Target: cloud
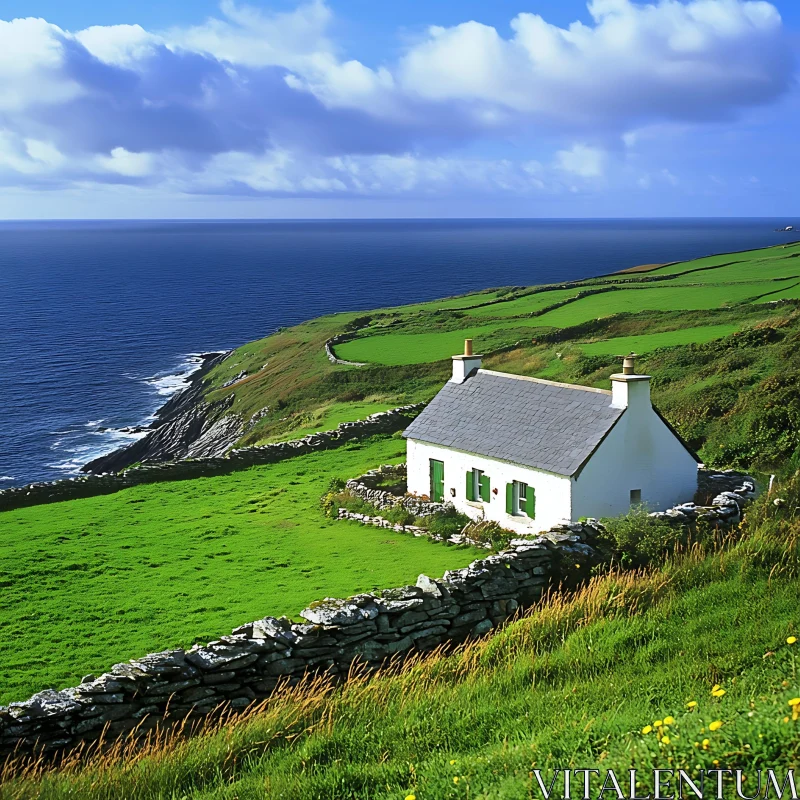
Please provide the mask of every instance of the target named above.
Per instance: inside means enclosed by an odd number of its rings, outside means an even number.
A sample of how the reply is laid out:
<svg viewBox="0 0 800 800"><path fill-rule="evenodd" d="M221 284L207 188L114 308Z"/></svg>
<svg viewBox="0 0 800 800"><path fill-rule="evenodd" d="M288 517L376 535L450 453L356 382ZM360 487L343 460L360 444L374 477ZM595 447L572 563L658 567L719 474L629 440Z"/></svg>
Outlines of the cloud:
<svg viewBox="0 0 800 800"><path fill-rule="evenodd" d="M323 0L302 3L289 12L271 14L224 0L219 15L195 26L150 32L138 25L93 26L74 33L37 18L0 21L0 180L1 184L58 188L95 182L174 186L185 192L335 195L341 194L450 193L459 189L491 192L582 191L606 174L616 146L623 142L629 151L656 130L731 118L743 109L772 102L790 86L793 67L787 38L773 4L751 0L664 0L646 5L623 0L594 0L588 4L592 23L555 27L537 14L523 13L512 19L510 36L473 20L449 27L431 27L394 62L373 66L344 57L330 34L332 12ZM464 158L455 151L461 144L511 139L521 144L547 142L551 155L542 159Z"/></svg>
<svg viewBox="0 0 800 800"><path fill-rule="evenodd" d="M604 174L607 155L602 149L584 144L575 144L571 149L558 151L556 155L556 164L559 169L584 178L595 178L600 177Z"/></svg>
<svg viewBox="0 0 800 800"><path fill-rule="evenodd" d="M399 63L398 80L406 93L441 102L454 99L482 107L498 107L563 129L602 128L615 132L653 120L704 120L729 118L737 109L773 100L788 88L792 73L791 52L783 34L780 15L771 3L734 0L665 0L644 6L625 0L595 0L588 5L594 25L576 22L564 29L547 22L537 14L521 13L511 21L512 37L505 39L494 28L471 21L450 28L432 27L426 39L412 48Z"/></svg>

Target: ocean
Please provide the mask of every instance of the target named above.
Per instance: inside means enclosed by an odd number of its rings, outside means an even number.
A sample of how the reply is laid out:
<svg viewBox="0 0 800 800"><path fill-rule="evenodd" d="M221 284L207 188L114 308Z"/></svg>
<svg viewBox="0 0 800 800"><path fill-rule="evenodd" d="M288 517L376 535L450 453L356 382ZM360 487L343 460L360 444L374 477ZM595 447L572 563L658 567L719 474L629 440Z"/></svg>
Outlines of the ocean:
<svg viewBox="0 0 800 800"><path fill-rule="evenodd" d="M137 435L120 429L145 423L197 366L199 352L228 349L321 314L422 301L493 286L534 284L584 278L646 263L670 261L773 244L786 239L773 231L784 219L659 219L655 220L451 220L207 222L0 222L0 488L75 475L82 464L127 442Z"/></svg>

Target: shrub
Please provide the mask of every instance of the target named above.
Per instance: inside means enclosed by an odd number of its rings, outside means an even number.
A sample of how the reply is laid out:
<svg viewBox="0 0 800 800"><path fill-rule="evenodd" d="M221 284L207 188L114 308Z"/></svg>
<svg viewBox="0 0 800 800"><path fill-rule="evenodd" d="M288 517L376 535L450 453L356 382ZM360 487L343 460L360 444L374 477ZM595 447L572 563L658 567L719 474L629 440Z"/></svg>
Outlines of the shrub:
<svg viewBox="0 0 800 800"><path fill-rule="evenodd" d="M376 509L371 505L358 496L349 491L346 490L342 491L328 491L321 499L321 505L326 516L334 518L337 516L339 508L344 508L351 512L372 515L376 514Z"/></svg>
<svg viewBox="0 0 800 800"><path fill-rule="evenodd" d="M480 544L489 544L496 551L507 549L510 542L516 536L513 532L503 528L496 522L491 521L474 521L467 524L464 530L464 534L471 540Z"/></svg>
<svg viewBox="0 0 800 800"><path fill-rule="evenodd" d="M404 526L414 524L416 517L404 507L399 504L387 510L379 512L381 516L394 524L398 524Z"/></svg>
<svg viewBox="0 0 800 800"><path fill-rule="evenodd" d="M442 511L438 512L424 519L423 523L427 528L430 534L448 538L461 532L465 526L469 524L471 518L457 511L452 507L448 507Z"/></svg>
<svg viewBox="0 0 800 800"><path fill-rule="evenodd" d="M664 521L650 516L645 507L637 507L622 516L602 520L607 532L600 543L602 548L608 550L610 555L617 558L622 565L631 567L644 566L661 560L674 551L677 546L688 544L689 533L682 526L673 526Z"/></svg>

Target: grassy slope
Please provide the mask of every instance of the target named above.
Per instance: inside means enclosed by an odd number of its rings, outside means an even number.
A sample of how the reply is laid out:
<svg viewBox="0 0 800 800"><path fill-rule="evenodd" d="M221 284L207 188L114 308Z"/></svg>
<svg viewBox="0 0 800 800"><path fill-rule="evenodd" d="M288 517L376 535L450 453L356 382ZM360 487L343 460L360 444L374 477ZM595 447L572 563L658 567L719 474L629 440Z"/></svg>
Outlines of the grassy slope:
<svg viewBox="0 0 800 800"><path fill-rule="evenodd" d="M120 764L98 762L86 770L8 785L8 796L52 798L78 797L143 799L180 797L225 800L256 798L395 800L413 794L417 800L478 797L508 800L539 795L531 769L612 768L621 776L634 766L650 790L651 768L743 768L751 781L753 767L797 768L800 757L800 735L788 701L799 694L795 646L785 641L800 628L795 595L800 563L797 522L765 501L753 512L747 536L733 548L705 555L695 551L648 574L603 575L574 597L551 600L540 610L455 656L434 657L395 676L382 676L367 683L356 681L331 693L303 690L270 703L262 713L186 743L175 741ZM656 732L643 733L644 727L674 717ZM800 501L796 485L789 490L790 506ZM711 695L717 683L725 690L720 698Z"/></svg>
<svg viewBox="0 0 800 800"><path fill-rule="evenodd" d="M583 352L593 355L611 355L635 352L640 354L649 352L662 347L670 347L694 343L703 343L728 336L737 331L739 326L735 323L731 324L710 325L655 333L613 338L578 345Z"/></svg>
<svg viewBox="0 0 800 800"><path fill-rule="evenodd" d="M473 561L479 551L446 547L410 536L325 519L318 503L332 476L349 477L383 462L403 459L403 441L392 438L252 469L226 476L137 487L114 495L34 507L0 514L0 582L4 599L0 605L0 703L22 699L45 687L75 685L85 673L103 671L116 662L164 648L217 638L235 626L266 615L296 614L308 603L326 596L348 596L357 591L413 583L421 571L435 575Z"/></svg>
<svg viewBox="0 0 800 800"><path fill-rule="evenodd" d="M448 372L448 356L461 350L462 339L471 336L481 351L490 353L517 343L530 343L542 326L571 327L602 316L608 320L607 330L594 330L591 339L618 336L619 312L641 315L648 310L668 315L670 310L699 311L756 300L800 298L800 282L790 277L800 274L800 243L741 253L723 254L659 268L648 273L611 276L578 283L575 288L533 291L518 288L489 291L448 299L364 313L342 313L316 319L246 345L212 373L209 400L220 400L234 393L232 412L247 418L266 408L259 422L241 440L242 445L283 439L294 430L305 431L335 403L337 420L358 418L360 409L347 410L346 403L383 403L387 406L431 398ZM325 341L333 336L355 331L356 340L336 345L337 354L350 360L371 362L374 366L358 368L329 364L322 349ZM661 326L656 314L644 315L636 335L701 324L694 315ZM754 321L740 304L727 319L710 319L709 324L733 324L734 320ZM570 300L581 289L606 289L602 294ZM234 386L222 389L221 385L244 370L249 376ZM547 363L530 373L551 377L552 364ZM565 300L567 305L536 317L545 307ZM621 280L627 288L612 290ZM580 343L579 332L570 339ZM653 279L666 276L666 282Z"/></svg>

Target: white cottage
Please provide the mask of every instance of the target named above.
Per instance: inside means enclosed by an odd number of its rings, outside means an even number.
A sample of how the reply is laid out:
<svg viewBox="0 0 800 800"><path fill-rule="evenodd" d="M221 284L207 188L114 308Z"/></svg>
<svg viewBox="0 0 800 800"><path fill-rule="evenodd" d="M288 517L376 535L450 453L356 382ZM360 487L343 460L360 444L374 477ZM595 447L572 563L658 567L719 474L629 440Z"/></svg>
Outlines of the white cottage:
<svg viewBox="0 0 800 800"><path fill-rule="evenodd" d="M584 517L612 516L624 513L633 505L644 504L651 510L662 510L691 499L696 491L698 458L650 402L650 376L635 373L634 357L626 357L622 373L611 375L611 391L543 380L481 369L481 356L472 354L472 340L466 340L465 354L453 357L453 377L406 430L409 492L452 503L471 518L492 520L519 533L534 533Z"/></svg>

